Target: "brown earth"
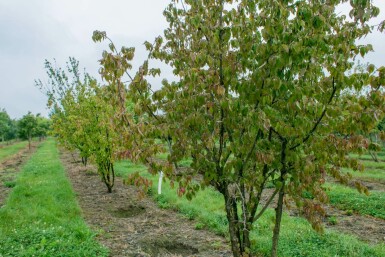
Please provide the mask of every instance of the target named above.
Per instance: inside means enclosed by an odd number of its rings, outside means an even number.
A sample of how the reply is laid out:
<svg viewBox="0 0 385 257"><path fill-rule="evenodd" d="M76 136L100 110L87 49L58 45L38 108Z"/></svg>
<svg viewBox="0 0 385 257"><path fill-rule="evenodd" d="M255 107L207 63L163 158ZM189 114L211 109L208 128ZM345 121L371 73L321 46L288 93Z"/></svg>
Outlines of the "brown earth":
<svg viewBox="0 0 385 257"><path fill-rule="evenodd" d="M135 187L123 185L122 180L118 177L113 192L109 194L95 171L95 167L91 165L86 168L82 167L68 152L63 152L61 157L78 198L84 217L93 230L99 232L98 240L104 245L110 249L112 256L231 256L228 241L222 237L204 230L196 230L194 221L188 220L172 210L160 209L151 198L139 198L139 192ZM385 242L385 220L346 212L329 205L324 205L327 215L324 220L324 226L329 229L357 236L361 240L374 244ZM269 188L263 196L262 203L267 201L274 190ZM292 209L285 210L292 216L300 216L297 210ZM276 202L275 198L269 207L275 207ZM337 222L330 222L332 216Z"/></svg>
<svg viewBox="0 0 385 257"><path fill-rule="evenodd" d="M7 158L2 162L0 164L0 209L4 205L9 193L15 185L16 181L17 174L20 170L20 169L29 158L37 149L37 143L33 143L31 146L31 150L28 149L28 146L17 153Z"/></svg>
<svg viewBox="0 0 385 257"><path fill-rule="evenodd" d="M117 178L113 191L109 193L92 166L83 167L78 163L74 162L72 156L68 152L62 151L61 158L78 199L84 218L91 228L99 234L97 238L104 245L109 248L111 256L184 256L200 256L204 257L221 256L232 256L230 250L228 241L222 237L205 230L196 230L194 221L188 219L171 210L160 209L154 201L148 197L140 198L138 190L134 187L123 185L121 178Z"/></svg>
<svg viewBox="0 0 385 257"><path fill-rule="evenodd" d="M350 213L339 209L330 205L322 205L326 212L326 216L324 217L323 222L324 227L330 229L357 236L361 240L373 244L381 243L385 243L385 220L367 215L361 215L354 213ZM262 196L261 203L265 204L273 193L275 189L267 189ZM288 212L290 216L297 217L301 216L300 212L295 207L291 207L288 209L285 205L286 212ZM270 207L275 208L277 201L276 196L270 205ZM294 206L295 204L290 202ZM333 220L336 222L331 222Z"/></svg>
<svg viewBox="0 0 385 257"><path fill-rule="evenodd" d="M354 214L344 211L343 211L329 205L325 206L325 208L328 216L324 218L325 223L325 227L335 230L343 232L347 234L352 234L356 236L363 241L373 244L381 243L385 243L385 220L366 215L364 216L353 213ZM336 222L335 224L330 222L331 217L335 218Z"/></svg>

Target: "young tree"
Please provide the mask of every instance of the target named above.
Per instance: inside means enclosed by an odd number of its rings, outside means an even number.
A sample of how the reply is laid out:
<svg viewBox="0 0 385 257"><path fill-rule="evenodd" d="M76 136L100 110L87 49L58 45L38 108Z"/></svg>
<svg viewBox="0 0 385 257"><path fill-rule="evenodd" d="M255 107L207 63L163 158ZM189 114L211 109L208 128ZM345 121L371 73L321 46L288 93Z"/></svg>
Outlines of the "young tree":
<svg viewBox="0 0 385 257"><path fill-rule="evenodd" d="M8 133L10 129L10 126L11 120L5 109L1 109L3 110L0 110L0 137L2 142L4 142Z"/></svg>
<svg viewBox="0 0 385 257"><path fill-rule="evenodd" d="M73 150L75 149L79 151L83 164L86 165L90 152L86 144L86 137L81 128L77 122L78 115L76 107L79 95L85 93L86 89L93 79L86 73L82 74L79 71L79 63L75 58L70 57L66 65L66 69L57 68L46 59L45 64L46 72L49 79L46 84L40 80L36 80L35 84L48 98L47 106L51 109L52 128L53 134L58 135L58 140L66 149Z"/></svg>
<svg viewBox="0 0 385 257"><path fill-rule="evenodd" d="M39 114L37 114L36 117L37 123L37 127L35 132L35 136L39 137L39 139L40 141L46 137L47 137L48 133L50 129L51 123L50 119L43 117Z"/></svg>
<svg viewBox="0 0 385 257"><path fill-rule="evenodd" d="M114 167L114 162L118 137L114 127L114 111L112 107L109 103L108 93L105 87L98 85L96 80L86 73L82 76L78 69L78 61L71 57L66 71L60 68L53 68L52 64L46 61L47 74L50 78L47 84L37 81L36 85L46 93L49 98L48 105L53 111L51 116L53 125L52 126L54 134L58 135L58 141L67 148L71 150L75 149L79 150L84 165L86 165L89 157L93 157L98 167L98 171L109 192L111 192L114 185L115 176Z"/></svg>
<svg viewBox="0 0 385 257"><path fill-rule="evenodd" d="M24 115L18 122L18 126L19 136L24 139L28 139L29 145L29 151L31 148L31 144L32 138L34 135L36 131L38 125L36 116L34 115L30 112L27 113L29 114Z"/></svg>
<svg viewBox="0 0 385 257"><path fill-rule="evenodd" d="M7 133L5 137L5 140L9 140L16 139L18 135L18 131L17 120L13 119L12 118L9 122L9 128Z"/></svg>
<svg viewBox="0 0 385 257"><path fill-rule="evenodd" d="M173 0L164 13L169 24L163 36L156 39L154 44L146 43L151 58L160 60L170 65L178 79L174 82L163 81L161 90L153 91L144 76L158 74L158 70L148 69L148 61L143 65L130 84L126 98L134 99L136 115L148 114L148 123L132 123L128 118L125 125L131 136L131 145L143 147L136 154L149 164L152 172L162 169L169 178L178 180L181 192L191 197L199 187L190 181L198 174L202 176L200 187L211 185L223 195L225 204L233 253L235 257L252 255L250 235L253 225L263 213L274 197L278 196L271 256L277 256L277 250L284 199L290 197L317 230L321 230L320 217L324 212L320 203L328 201L323 184L327 174L346 184L348 177L341 172L342 166L362 170L362 164L347 155L351 151L361 152L366 150L371 143L358 133L369 131L383 115L383 104L384 96L380 88L384 85L385 69L369 65L367 71L350 74L356 55L364 56L372 49L371 45L358 45L357 40L368 34L373 28L367 24L370 18L378 15L379 11L370 1L351 1L350 19L335 12L336 6L346 1L269 1L229 0L183 1ZM102 54L102 75L118 84L132 57L114 51ZM162 149L162 145L142 143L154 137L169 138L172 145L167 164L151 162L151 155ZM261 196L268 182L275 184L275 191L264 206L260 206ZM185 158L192 158L192 163L188 171L179 172L175 163ZM94 41L100 41L107 38L104 32L95 32ZM315 197L309 200L303 197L305 191ZM362 88L367 85L371 87L363 93ZM348 94L353 89L360 94ZM365 189L359 185L359 190Z"/></svg>

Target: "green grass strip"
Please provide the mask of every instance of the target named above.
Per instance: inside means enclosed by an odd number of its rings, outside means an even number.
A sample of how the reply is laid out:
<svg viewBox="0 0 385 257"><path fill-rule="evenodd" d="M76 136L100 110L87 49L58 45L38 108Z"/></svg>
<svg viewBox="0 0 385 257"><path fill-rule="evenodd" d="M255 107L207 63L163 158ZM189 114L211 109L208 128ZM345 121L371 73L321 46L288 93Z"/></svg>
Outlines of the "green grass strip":
<svg viewBox="0 0 385 257"><path fill-rule="evenodd" d="M366 169L362 172L360 171L355 171L351 169L342 169L343 172L350 173L354 179L355 178L369 181L378 182L385 182L385 167L384 170L377 168L365 168Z"/></svg>
<svg viewBox="0 0 385 257"><path fill-rule="evenodd" d="M357 158L361 160L363 160L372 161L373 159L371 155L369 154L365 154L361 155L357 154L350 154L348 155L354 158ZM384 162L385 160L385 152L381 151L376 153L377 157L377 158L380 162Z"/></svg>
<svg viewBox="0 0 385 257"><path fill-rule="evenodd" d="M282 224L279 249L279 256L315 256L319 257L340 256L370 256L374 257L379 256L385 256L385 244L381 244L372 246L357 239L356 237L328 230L323 234L319 234L314 231L305 219L301 218L293 217L284 214ZM162 195L157 195L157 191L158 177L149 175L144 166L133 164L127 161L124 161L116 164L116 171L121 176L125 176L130 173L138 171L144 176L153 181L153 186L150 193L162 208L169 208L177 210L186 216L196 221L195 229L207 228L221 235L228 235L228 223L225 214L223 197L220 193L208 188L206 190L198 192L195 198L190 201L183 197L178 197L175 189L171 189L168 183L163 183L162 190ZM264 216L256 223L251 234L252 238L253 251L257 252L265 256L270 256L271 243L274 215L273 209L268 209Z"/></svg>
<svg viewBox="0 0 385 257"><path fill-rule="evenodd" d="M75 199L75 195L69 182L65 175L64 169L59 159L58 152L54 140L50 139L39 146L37 151L22 169L15 186L4 207L0 209L0 256L108 256L107 250L99 245L94 239L94 235L87 226L81 216L81 211Z"/></svg>
<svg viewBox="0 0 385 257"><path fill-rule="evenodd" d="M19 142L9 145L5 146L1 148L0 149L0 162L4 161L7 158L17 153L22 149L26 147L27 147L28 142L26 141L21 141L23 142Z"/></svg>
<svg viewBox="0 0 385 257"><path fill-rule="evenodd" d="M331 190L327 192L330 199L330 203L343 210L351 210L359 213L363 215L368 215L379 218L385 219L385 193L378 191L371 191L369 196L359 193L356 189L348 187L342 185L332 184L328 184L327 187L329 187Z"/></svg>

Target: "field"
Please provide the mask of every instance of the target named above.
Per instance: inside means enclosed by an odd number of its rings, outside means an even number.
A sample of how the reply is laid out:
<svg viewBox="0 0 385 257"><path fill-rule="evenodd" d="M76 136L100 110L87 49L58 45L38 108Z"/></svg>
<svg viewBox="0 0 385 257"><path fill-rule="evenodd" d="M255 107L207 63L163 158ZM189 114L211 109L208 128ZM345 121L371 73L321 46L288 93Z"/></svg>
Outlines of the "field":
<svg viewBox="0 0 385 257"><path fill-rule="evenodd" d="M40 144L36 142L32 151L27 151L24 145L15 145L0 149L1 162L0 171L1 178L0 217L0 256L210 256L231 256L228 238L227 220L225 216L222 195L209 188L199 192L192 201L177 196L176 191L170 187L167 181L163 184L161 196L157 194L158 177L148 175L144 166L122 161L116 164L117 180L113 192L108 194L99 177L94 166L83 167L71 154L63 150L60 154L53 138ZM344 170L351 173L354 180L359 180L371 189L369 196L357 192L353 187L340 185L330 181L325 186L331 189L327 192L331 203L325 207L330 214L324 218L325 234L316 233L307 222L293 209L286 209L283 220L279 252L279 256L385 256L385 192L384 188L385 174L385 157L379 154L380 162L374 162L369 155L359 156L367 169L362 173ZM258 256L268 256L271 243L274 210L273 204L263 218L256 223L252 230L253 250ZM154 183L143 198L134 186L123 185L122 181L127 175L138 171ZM264 199L272 192L268 191Z"/></svg>

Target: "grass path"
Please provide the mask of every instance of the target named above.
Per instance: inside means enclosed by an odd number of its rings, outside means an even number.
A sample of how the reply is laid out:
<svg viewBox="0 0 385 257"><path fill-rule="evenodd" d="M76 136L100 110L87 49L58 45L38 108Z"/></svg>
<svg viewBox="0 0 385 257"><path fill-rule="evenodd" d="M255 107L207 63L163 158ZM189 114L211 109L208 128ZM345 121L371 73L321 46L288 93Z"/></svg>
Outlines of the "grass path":
<svg viewBox="0 0 385 257"><path fill-rule="evenodd" d="M26 141L21 141L23 142L19 142L6 146L5 146L2 148L0 148L0 162L2 162L7 158L17 153L28 145L28 142Z"/></svg>
<svg viewBox="0 0 385 257"><path fill-rule="evenodd" d="M16 181L16 185L8 198L5 206L0 209L0 256L107 256L107 251L94 241L94 235L87 226L81 216L81 212L70 184L64 173L64 169L60 161L54 140L50 139L43 143L22 169Z"/></svg>

